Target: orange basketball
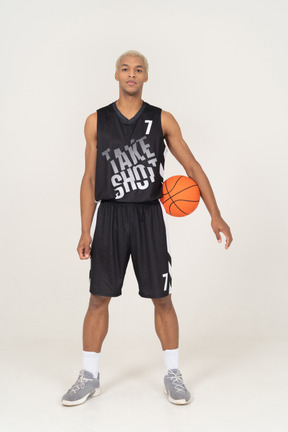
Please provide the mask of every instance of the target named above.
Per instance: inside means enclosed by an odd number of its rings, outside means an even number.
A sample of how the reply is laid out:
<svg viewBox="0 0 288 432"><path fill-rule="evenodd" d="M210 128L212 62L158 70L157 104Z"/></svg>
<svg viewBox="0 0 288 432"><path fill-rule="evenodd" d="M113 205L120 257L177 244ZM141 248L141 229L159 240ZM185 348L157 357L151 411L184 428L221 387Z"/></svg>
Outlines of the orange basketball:
<svg viewBox="0 0 288 432"><path fill-rule="evenodd" d="M186 216L192 213L197 207L199 203L200 199L200 191L198 186L193 179L189 177L180 175L176 175L169 178L163 182L163 186L162 191L163 195L160 200L162 203L167 213L173 216L180 217Z"/></svg>

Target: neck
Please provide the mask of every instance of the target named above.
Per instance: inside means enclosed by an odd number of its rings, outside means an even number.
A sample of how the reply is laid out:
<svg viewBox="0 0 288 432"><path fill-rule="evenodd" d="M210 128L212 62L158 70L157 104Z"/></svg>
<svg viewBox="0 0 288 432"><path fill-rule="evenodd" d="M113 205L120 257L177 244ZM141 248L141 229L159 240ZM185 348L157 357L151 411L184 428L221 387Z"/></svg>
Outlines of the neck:
<svg viewBox="0 0 288 432"><path fill-rule="evenodd" d="M124 112L129 113L137 112L141 107L143 103L143 100L141 99L141 95L133 96L120 94L120 96L118 100L116 100L116 105L119 110Z"/></svg>

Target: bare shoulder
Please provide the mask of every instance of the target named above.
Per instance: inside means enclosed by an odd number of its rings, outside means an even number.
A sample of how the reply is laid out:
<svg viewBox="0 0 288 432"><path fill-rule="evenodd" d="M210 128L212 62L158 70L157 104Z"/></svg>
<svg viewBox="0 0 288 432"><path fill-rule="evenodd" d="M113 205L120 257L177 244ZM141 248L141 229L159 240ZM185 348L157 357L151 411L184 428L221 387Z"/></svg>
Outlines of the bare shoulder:
<svg viewBox="0 0 288 432"><path fill-rule="evenodd" d="M97 113L92 113L86 118L84 128L84 132L86 141L85 156L85 176L88 177L91 182L95 181L96 166L97 150Z"/></svg>
<svg viewBox="0 0 288 432"><path fill-rule="evenodd" d="M175 118L170 112L163 110L161 112L161 125L162 123L163 136L166 138L170 135L176 132L180 132L180 129L178 124Z"/></svg>
<svg viewBox="0 0 288 432"><path fill-rule="evenodd" d="M163 133L166 142L168 147L171 152L175 157L182 165L186 171L188 175L195 166L199 165L191 151L188 145L184 139L179 125L173 115L169 112L162 110L161 120Z"/></svg>
<svg viewBox="0 0 288 432"><path fill-rule="evenodd" d="M95 112L91 114L86 118L84 128L84 132L86 140L89 141L97 139L97 112Z"/></svg>

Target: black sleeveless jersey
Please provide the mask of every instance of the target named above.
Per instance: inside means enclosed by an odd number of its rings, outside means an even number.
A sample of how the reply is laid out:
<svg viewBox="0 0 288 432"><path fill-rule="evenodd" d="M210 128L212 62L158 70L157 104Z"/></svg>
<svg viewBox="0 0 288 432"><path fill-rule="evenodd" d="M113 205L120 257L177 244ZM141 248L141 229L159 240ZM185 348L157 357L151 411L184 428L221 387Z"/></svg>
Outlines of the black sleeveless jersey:
<svg viewBox="0 0 288 432"><path fill-rule="evenodd" d="M128 119L117 109L116 101L97 110L97 154L95 188L95 201L107 199L122 202L142 202L155 200L162 196L162 185L164 178L164 165L167 148L164 139L161 124L161 108L151 105L144 100L140 109L133 118Z"/></svg>

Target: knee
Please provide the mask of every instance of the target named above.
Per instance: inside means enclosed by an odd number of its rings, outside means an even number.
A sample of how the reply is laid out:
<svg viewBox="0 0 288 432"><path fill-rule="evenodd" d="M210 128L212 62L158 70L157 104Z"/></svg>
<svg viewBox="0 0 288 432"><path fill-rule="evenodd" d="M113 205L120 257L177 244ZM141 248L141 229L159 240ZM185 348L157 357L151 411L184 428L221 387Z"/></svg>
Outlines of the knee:
<svg viewBox="0 0 288 432"><path fill-rule="evenodd" d="M152 299L153 302L156 309L159 310L167 311L172 309L173 307L172 301L171 299L171 295L168 295L168 296L156 299Z"/></svg>
<svg viewBox="0 0 288 432"><path fill-rule="evenodd" d="M91 294L90 297L89 305L88 310L91 311L102 310L108 308L109 303L111 299L111 297L108 297Z"/></svg>

